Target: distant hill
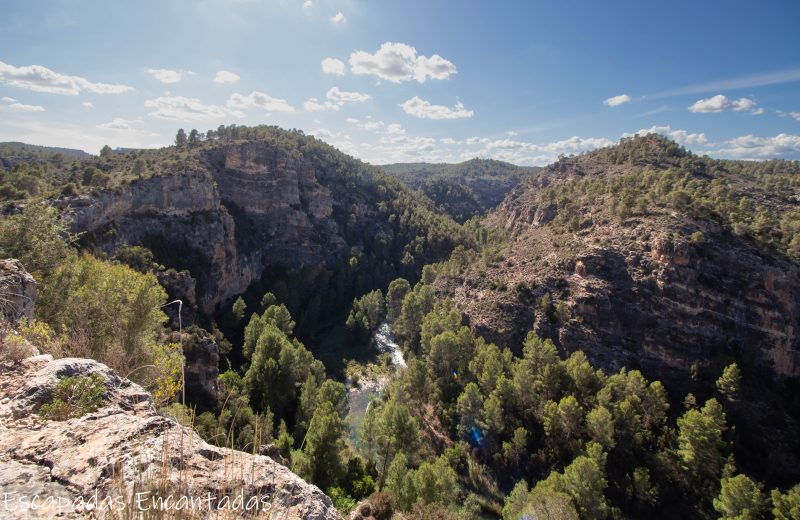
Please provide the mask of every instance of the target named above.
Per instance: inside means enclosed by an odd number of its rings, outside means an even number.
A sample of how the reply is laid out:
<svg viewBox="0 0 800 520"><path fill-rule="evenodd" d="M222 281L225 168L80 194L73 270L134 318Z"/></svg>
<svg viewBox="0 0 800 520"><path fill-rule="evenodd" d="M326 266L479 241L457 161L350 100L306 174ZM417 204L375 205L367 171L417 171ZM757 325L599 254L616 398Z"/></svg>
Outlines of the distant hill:
<svg viewBox="0 0 800 520"><path fill-rule="evenodd" d="M438 208L459 222L463 222L474 216L483 214L497 206L507 194L525 178L540 170L536 167L522 167L496 160L478 158L456 164L438 163L399 163L380 166L384 171L397 178L409 187L421 191L434 201Z"/></svg>
<svg viewBox="0 0 800 520"><path fill-rule="evenodd" d="M92 155L82 150L56 147L33 145L20 142L0 142L0 157L16 155L32 157L59 154L66 156L78 158L88 158Z"/></svg>

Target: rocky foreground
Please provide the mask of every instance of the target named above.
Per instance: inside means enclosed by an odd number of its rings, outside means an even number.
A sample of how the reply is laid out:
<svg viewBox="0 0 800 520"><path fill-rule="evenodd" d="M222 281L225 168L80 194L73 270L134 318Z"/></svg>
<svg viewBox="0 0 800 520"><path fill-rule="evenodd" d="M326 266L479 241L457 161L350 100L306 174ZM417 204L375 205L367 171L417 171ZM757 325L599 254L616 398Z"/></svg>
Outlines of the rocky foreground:
<svg viewBox="0 0 800 520"><path fill-rule="evenodd" d="M208 444L190 429L156 412L151 396L139 386L117 375L106 366L93 360L69 358L54 360L50 355L37 355L18 362L0 366L0 493L5 499L0 505L1 518L109 518L140 517L130 511L148 511L147 518L205 518L340 519L329 497L269 457L220 448ZM60 379L69 376L84 376L98 373L104 381L103 405L96 411L75 419L64 421L43 420L37 413L42 404L49 401L54 387ZM172 508L164 514L154 512L161 505ZM37 495L36 510L27 505ZM154 497L172 497L172 502L160 501Z"/></svg>

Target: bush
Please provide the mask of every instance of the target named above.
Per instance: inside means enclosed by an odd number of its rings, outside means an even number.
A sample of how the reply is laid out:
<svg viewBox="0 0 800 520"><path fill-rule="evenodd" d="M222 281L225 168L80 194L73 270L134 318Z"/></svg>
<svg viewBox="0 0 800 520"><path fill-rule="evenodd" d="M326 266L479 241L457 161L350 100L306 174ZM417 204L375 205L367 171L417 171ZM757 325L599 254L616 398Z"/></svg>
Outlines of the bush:
<svg viewBox="0 0 800 520"><path fill-rule="evenodd" d="M340 487L330 487L327 492L331 499L335 508L344 516L348 515L355 506L357 502Z"/></svg>
<svg viewBox="0 0 800 520"><path fill-rule="evenodd" d="M93 358L106 364L122 375L157 393L160 400L165 400L178 379L182 353L176 348L162 345L158 338L167 316L159 309L166 302L166 294L153 275L139 273L124 265L109 263L86 254L80 257L72 256L57 269L43 288L37 306L39 317L66 337L63 350L58 355Z"/></svg>
<svg viewBox="0 0 800 520"><path fill-rule="evenodd" d="M24 337L10 330L6 323L0 323L0 363L10 363L15 364L28 357L33 354L33 350L30 344L26 341Z"/></svg>
<svg viewBox="0 0 800 520"><path fill-rule="evenodd" d="M104 380L100 375L95 373L88 376L72 376L61 379L54 388L51 402L42 405L38 413L41 417L48 420L62 421L80 417L95 411L103 404Z"/></svg>
<svg viewBox="0 0 800 520"><path fill-rule="evenodd" d="M394 512L394 498L392 494L386 491L380 491L373 494L368 498L369 504L370 502L372 515L376 520L390 520Z"/></svg>

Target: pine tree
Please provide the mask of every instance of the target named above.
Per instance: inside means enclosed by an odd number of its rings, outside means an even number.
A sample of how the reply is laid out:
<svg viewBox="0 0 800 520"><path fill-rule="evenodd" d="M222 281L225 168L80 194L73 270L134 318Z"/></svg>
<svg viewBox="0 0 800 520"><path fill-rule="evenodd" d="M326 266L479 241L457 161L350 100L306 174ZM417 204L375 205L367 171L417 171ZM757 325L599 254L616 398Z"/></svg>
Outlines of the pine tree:
<svg viewBox="0 0 800 520"><path fill-rule="evenodd" d="M177 131L175 142L177 148L181 149L186 147L188 138L185 131L182 128Z"/></svg>
<svg viewBox="0 0 800 520"><path fill-rule="evenodd" d="M736 363L732 363L725 368L721 376L716 382L716 386L719 393L730 402L734 402L737 400L741 384L741 371Z"/></svg>
<svg viewBox="0 0 800 520"><path fill-rule="evenodd" d="M759 486L745 475L741 474L736 476L722 479L721 484L721 490L719 496L713 500L713 507L721 515L721 519L752 520L757 520L763 518L763 511L765 507L765 500Z"/></svg>

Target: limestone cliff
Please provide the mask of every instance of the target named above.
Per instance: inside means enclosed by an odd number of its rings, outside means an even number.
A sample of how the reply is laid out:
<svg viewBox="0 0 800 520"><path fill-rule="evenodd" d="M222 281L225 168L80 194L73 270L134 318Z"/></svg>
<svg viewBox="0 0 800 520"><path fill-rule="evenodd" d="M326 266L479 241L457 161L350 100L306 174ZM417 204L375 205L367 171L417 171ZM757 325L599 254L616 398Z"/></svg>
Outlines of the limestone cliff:
<svg viewBox="0 0 800 520"><path fill-rule="evenodd" d="M245 142L234 144L210 145L195 152L194 160L172 172L133 181L114 190L107 190L63 201L71 214L72 229L83 234L83 242L111 254L121 245L144 245L153 251L158 261L169 267L189 270L197 285L193 288L200 314L210 316L260 278L268 266L280 265L292 269L304 268L313 271L340 265L355 250L363 250L363 242L383 237L390 244L394 238L393 231L379 211L374 185L348 164L337 164L272 143ZM347 219L351 215L359 217L357 223ZM377 254L388 255L390 250L385 248Z"/></svg>

